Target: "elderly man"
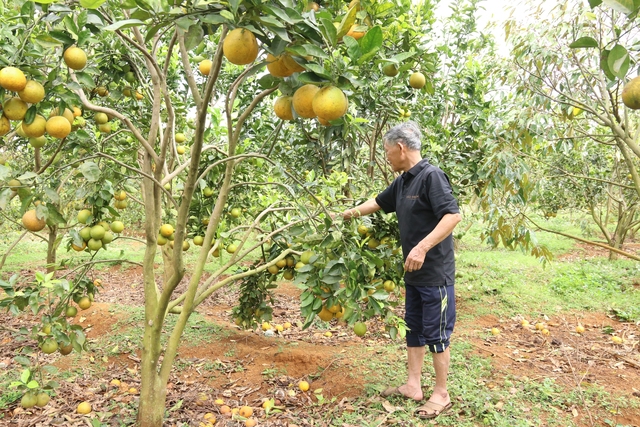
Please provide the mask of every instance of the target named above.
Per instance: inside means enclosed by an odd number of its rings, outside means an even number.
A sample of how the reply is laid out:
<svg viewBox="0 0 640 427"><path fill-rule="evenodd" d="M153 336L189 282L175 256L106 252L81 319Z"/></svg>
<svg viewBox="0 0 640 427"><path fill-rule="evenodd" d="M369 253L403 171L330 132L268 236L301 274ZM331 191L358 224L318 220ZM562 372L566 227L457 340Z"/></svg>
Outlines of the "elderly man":
<svg viewBox="0 0 640 427"><path fill-rule="evenodd" d="M421 383L422 368L427 346L431 353L436 377L433 393L426 402L416 410L416 416L425 419L434 418L452 406L447 387L447 378L450 361L449 340L455 324L455 306L454 287L455 267L452 231L462 219L446 173L421 157L421 131L414 122L405 122L390 129L383 137L384 147L388 161L395 172L403 172L378 196L342 213L344 220L373 213L381 209L386 213L397 212L402 250L405 261L406 307L405 321L409 329L406 338L408 361L408 377L406 382L398 387L390 387L382 393L384 397L399 395L419 401L424 399Z"/></svg>

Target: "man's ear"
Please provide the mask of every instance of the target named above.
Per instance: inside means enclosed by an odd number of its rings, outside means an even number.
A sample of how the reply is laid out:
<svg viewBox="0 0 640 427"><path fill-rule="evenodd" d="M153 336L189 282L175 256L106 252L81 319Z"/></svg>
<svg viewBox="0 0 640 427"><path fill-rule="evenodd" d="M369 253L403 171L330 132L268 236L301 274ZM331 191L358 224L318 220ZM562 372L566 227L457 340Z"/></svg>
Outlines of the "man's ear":
<svg viewBox="0 0 640 427"><path fill-rule="evenodd" d="M406 152L406 146L403 144L405 143L397 142L397 144L401 152L401 154L405 154Z"/></svg>

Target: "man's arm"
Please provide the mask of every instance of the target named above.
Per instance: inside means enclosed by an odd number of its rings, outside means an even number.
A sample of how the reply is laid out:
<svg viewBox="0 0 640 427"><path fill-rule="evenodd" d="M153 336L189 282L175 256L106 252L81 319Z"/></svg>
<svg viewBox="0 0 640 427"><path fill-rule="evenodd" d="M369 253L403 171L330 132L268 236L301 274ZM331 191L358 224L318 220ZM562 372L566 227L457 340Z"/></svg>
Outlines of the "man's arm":
<svg viewBox="0 0 640 427"><path fill-rule="evenodd" d="M356 218L362 216L368 215L377 211L381 209L377 203L374 198L373 198L366 201L360 205L342 212L342 216L344 220L348 220L352 218Z"/></svg>
<svg viewBox="0 0 640 427"><path fill-rule="evenodd" d="M450 213L443 216L434 230L430 233L411 250L405 262L405 270L410 272L419 270L422 266L427 252L436 245L445 239L454 230L456 226L462 219L459 213L452 214Z"/></svg>

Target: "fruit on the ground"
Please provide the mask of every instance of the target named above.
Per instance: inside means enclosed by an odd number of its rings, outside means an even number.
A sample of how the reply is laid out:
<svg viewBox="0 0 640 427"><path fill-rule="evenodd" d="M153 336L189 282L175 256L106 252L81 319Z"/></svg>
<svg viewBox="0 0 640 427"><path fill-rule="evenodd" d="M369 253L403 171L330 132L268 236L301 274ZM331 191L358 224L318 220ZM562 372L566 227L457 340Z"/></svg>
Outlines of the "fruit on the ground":
<svg viewBox="0 0 640 427"><path fill-rule="evenodd" d="M128 393L131 394L137 394L138 392L138 391L135 387L131 387L128 389Z"/></svg>
<svg viewBox="0 0 640 427"><path fill-rule="evenodd" d="M122 221L116 220L111 223L110 226L111 231L115 233L121 233L124 229L124 225Z"/></svg>
<svg viewBox="0 0 640 427"><path fill-rule="evenodd" d="M257 425L257 421L255 419L251 418L247 419L246 419L244 423L245 427L254 427Z"/></svg>
<svg viewBox="0 0 640 427"><path fill-rule="evenodd" d="M361 337L365 335L367 331L367 327L365 323L361 322L356 322L354 325L354 332L357 336Z"/></svg>
<svg viewBox="0 0 640 427"><path fill-rule="evenodd" d="M263 322L261 326L262 330L265 331L272 329L272 327L269 322Z"/></svg>
<svg viewBox="0 0 640 427"><path fill-rule="evenodd" d="M395 282L391 280L388 280L383 283L383 287L385 291L390 292L394 291L396 287L396 286Z"/></svg>
<svg viewBox="0 0 640 427"><path fill-rule="evenodd" d="M239 415L243 417L248 418L252 416L253 414L253 410L251 407L247 406L242 406L239 410Z"/></svg>
<svg viewBox="0 0 640 427"><path fill-rule="evenodd" d="M624 85L622 93L622 100L625 106L631 109L640 109L640 76L639 76L632 79Z"/></svg>
<svg viewBox="0 0 640 427"><path fill-rule="evenodd" d="M313 107L313 100L316 94L320 89L316 86L312 84L307 84L297 89L293 96L292 103L294 109L300 117L308 118L312 118L316 117Z"/></svg>
<svg viewBox="0 0 640 427"><path fill-rule="evenodd" d="M535 328L538 330L541 330L545 328L545 324L541 322L539 322L535 324Z"/></svg>
<svg viewBox="0 0 640 427"><path fill-rule="evenodd" d="M204 59L199 63L198 68L201 74L209 76L213 63L212 61L208 59Z"/></svg>
<svg viewBox="0 0 640 427"><path fill-rule="evenodd" d="M211 424L215 424L216 420L216 418L214 414L212 413L205 413L204 417L202 418L206 421Z"/></svg>
<svg viewBox="0 0 640 427"><path fill-rule="evenodd" d="M612 335L611 340L614 344L621 344L623 343L623 339L621 337L617 336L613 336Z"/></svg>
<svg viewBox="0 0 640 427"><path fill-rule="evenodd" d="M38 218L35 209L32 209L25 212L22 218L22 223L25 228L30 231L35 232L42 230L46 225L46 221L42 218Z"/></svg>
<svg viewBox="0 0 640 427"><path fill-rule="evenodd" d="M238 65L244 65L252 63L257 58L258 52L258 44L255 35L249 30L242 28L236 28L228 33L223 43L223 53L229 62Z"/></svg>
<svg viewBox="0 0 640 427"><path fill-rule="evenodd" d="M292 103L292 96L283 96L276 99L274 103L274 111L277 117L283 120L293 120Z"/></svg>
<svg viewBox="0 0 640 427"><path fill-rule="evenodd" d="M222 405L219 410L220 410L220 413L224 415L229 414L233 411L231 409L230 407L226 405Z"/></svg>
<svg viewBox="0 0 640 427"><path fill-rule="evenodd" d="M83 296L77 303L79 307L83 310L89 309L91 305L91 301L88 296Z"/></svg>
<svg viewBox="0 0 640 427"><path fill-rule="evenodd" d="M70 354L73 350L73 346L70 342L68 345L60 345L58 350L62 355L66 355Z"/></svg>
<svg viewBox="0 0 640 427"><path fill-rule="evenodd" d="M318 317L322 320L326 322L326 321L330 321L333 317L333 313L323 306L321 310L318 314Z"/></svg>
<svg viewBox="0 0 640 427"><path fill-rule="evenodd" d="M36 406L40 407L44 407L45 406L49 403L50 399L50 397L47 393L43 392L39 392L36 397L37 401Z"/></svg>
<svg viewBox="0 0 640 427"><path fill-rule="evenodd" d="M21 399L20 404L22 408L27 409L34 407L37 403L37 396L34 392L28 391Z"/></svg>
<svg viewBox="0 0 640 427"><path fill-rule="evenodd" d="M4 115L10 120L21 120L24 118L28 108L27 104L24 101L17 97L13 97L6 100L3 104L3 111Z"/></svg>
<svg viewBox="0 0 640 427"><path fill-rule="evenodd" d="M5 67L0 70L0 86L9 91L18 92L24 89L27 83L27 80L23 72L19 69L15 67Z"/></svg>
<svg viewBox="0 0 640 427"><path fill-rule="evenodd" d="M214 400L214 403L217 405L222 405L224 404L224 400L220 398L218 398Z"/></svg>
<svg viewBox="0 0 640 427"><path fill-rule="evenodd" d="M584 333L585 331L585 330L584 326L580 325L577 325L575 329L576 332L580 334Z"/></svg>
<svg viewBox="0 0 640 427"><path fill-rule="evenodd" d="M41 347L42 352L46 354L51 354L58 350L58 344L55 339L51 338L47 338L43 343Z"/></svg>
<svg viewBox="0 0 640 427"><path fill-rule="evenodd" d="M110 385L114 386L119 387L121 384L120 380L116 379L112 379L110 382Z"/></svg>
<svg viewBox="0 0 640 427"><path fill-rule="evenodd" d="M283 325L284 329L290 329L292 325L291 324L290 322L285 322Z"/></svg>
<svg viewBox="0 0 640 427"><path fill-rule="evenodd" d="M68 306L65 312L67 318L68 317L73 317L77 315L77 308L73 306Z"/></svg>
<svg viewBox="0 0 640 427"><path fill-rule="evenodd" d="M28 137L33 138L38 138L43 136L45 132L46 128L46 119L40 115L36 115L30 125L23 121L22 124L22 128L24 132ZM44 142L46 143L46 138L44 138ZM45 144L39 145L41 146Z"/></svg>
<svg viewBox="0 0 640 427"><path fill-rule="evenodd" d="M174 227L170 224L163 224L160 228L160 234L165 237L170 237L174 232Z"/></svg>
<svg viewBox="0 0 640 427"><path fill-rule="evenodd" d="M87 57L85 52L81 49L75 46L72 46L65 50L63 55L64 61L68 67L74 70L80 70L84 68L87 61Z"/></svg>
<svg viewBox="0 0 640 427"><path fill-rule="evenodd" d="M522 327L527 328L531 325L529 323L528 321L523 319L520 323Z"/></svg>
<svg viewBox="0 0 640 427"><path fill-rule="evenodd" d="M420 72L415 72L411 74L409 81L410 86L416 89L421 89L426 83L426 79L424 75Z"/></svg>
<svg viewBox="0 0 640 427"><path fill-rule="evenodd" d="M91 406L89 402L84 401L79 404L76 411L79 414L87 414L91 412L92 410Z"/></svg>
<svg viewBox="0 0 640 427"><path fill-rule="evenodd" d="M46 131L49 135L53 137L62 139L69 135L71 131L71 124L65 117L61 116L53 116L48 119L46 123Z"/></svg>
<svg viewBox="0 0 640 427"><path fill-rule="evenodd" d="M298 387L301 391L305 392L309 390L310 386L310 384L306 381L303 380L298 383Z"/></svg>
<svg viewBox="0 0 640 427"><path fill-rule="evenodd" d="M396 76L398 73L398 67L395 65L397 64L389 63L382 67L382 69L383 73L387 76L392 77Z"/></svg>
<svg viewBox="0 0 640 427"><path fill-rule="evenodd" d="M39 102L43 99L45 95L45 91L43 86L39 82L32 80L28 80L25 86L22 90L18 91L18 95L23 101L28 103L35 104Z"/></svg>
<svg viewBox="0 0 640 427"><path fill-rule="evenodd" d="M550 332L547 328L543 328L541 331L542 335L548 336L549 334L550 336Z"/></svg>
<svg viewBox="0 0 640 427"><path fill-rule="evenodd" d="M204 239L204 237L199 235L195 236L194 235L193 241L194 245L198 246L202 246Z"/></svg>
<svg viewBox="0 0 640 427"><path fill-rule="evenodd" d="M499 329L494 327L494 328L491 329L491 334L495 336L500 334L500 330Z"/></svg>
<svg viewBox="0 0 640 427"><path fill-rule="evenodd" d="M337 119L341 117L346 113L348 105L348 101L346 96L342 90L334 86L326 86L316 92L312 101L312 107L314 114L328 121Z"/></svg>

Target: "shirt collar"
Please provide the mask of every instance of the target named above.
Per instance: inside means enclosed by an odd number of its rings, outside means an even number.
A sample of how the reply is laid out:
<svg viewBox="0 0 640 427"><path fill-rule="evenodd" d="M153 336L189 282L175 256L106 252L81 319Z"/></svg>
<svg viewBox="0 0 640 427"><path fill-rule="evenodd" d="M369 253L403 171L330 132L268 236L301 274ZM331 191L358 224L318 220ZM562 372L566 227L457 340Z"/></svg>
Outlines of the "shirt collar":
<svg viewBox="0 0 640 427"><path fill-rule="evenodd" d="M423 159L420 161L410 169L402 174L404 180L405 179L410 177L414 177L420 173L429 163L427 159Z"/></svg>

